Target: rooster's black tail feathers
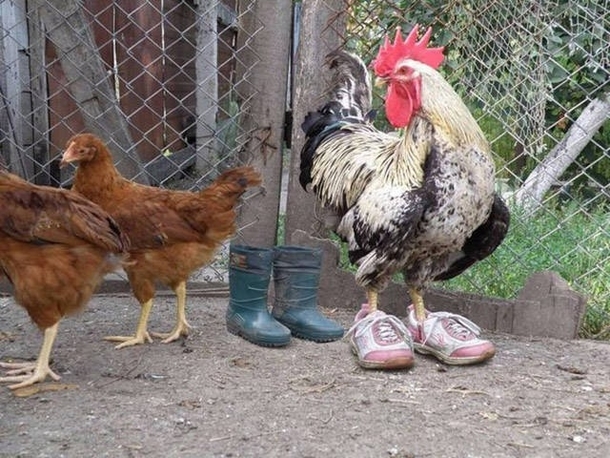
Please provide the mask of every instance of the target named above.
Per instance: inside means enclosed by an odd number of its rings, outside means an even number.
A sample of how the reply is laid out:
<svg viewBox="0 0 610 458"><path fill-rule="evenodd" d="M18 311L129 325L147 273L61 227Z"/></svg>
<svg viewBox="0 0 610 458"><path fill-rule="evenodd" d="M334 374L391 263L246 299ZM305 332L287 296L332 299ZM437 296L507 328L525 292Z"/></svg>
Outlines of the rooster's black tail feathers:
<svg viewBox="0 0 610 458"><path fill-rule="evenodd" d="M332 72L331 83L327 95L327 102L315 112L309 112L301 126L307 137L312 137L322 132L326 126L327 127L345 118L355 118L355 120L364 120L370 115L371 103L371 89L370 78L366 67L362 60L357 56L347 52L339 50L328 54L326 58L326 64Z"/></svg>
<svg viewBox="0 0 610 458"><path fill-rule="evenodd" d="M338 50L327 55L327 66L334 72L331 81L331 99L338 102L353 116L363 118L369 111L371 107L371 85L368 71L362 60L356 55L343 51Z"/></svg>
<svg viewBox="0 0 610 458"><path fill-rule="evenodd" d="M311 168L314 154L319 144L341 126L341 121L356 122L368 122L375 115L371 110L371 87L370 78L366 66L359 57L347 52L339 50L327 55L326 63L332 72L331 83L328 93L328 102L316 111L307 114L301 126L306 135L307 140L301 152L301 171L299 179L301 186L306 189L307 184L311 182Z"/></svg>

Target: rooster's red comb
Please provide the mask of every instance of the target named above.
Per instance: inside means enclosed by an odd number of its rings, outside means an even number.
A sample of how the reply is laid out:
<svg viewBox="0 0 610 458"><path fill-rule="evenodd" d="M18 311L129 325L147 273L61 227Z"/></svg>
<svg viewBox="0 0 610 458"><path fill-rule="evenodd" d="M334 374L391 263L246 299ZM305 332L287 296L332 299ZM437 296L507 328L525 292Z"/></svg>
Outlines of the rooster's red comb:
<svg viewBox="0 0 610 458"><path fill-rule="evenodd" d="M397 62L405 58L409 58L423 63L435 69L441 64L444 58L443 51L444 47L427 48L433 30L429 27L418 42L417 37L418 25L416 24L406 38L403 40L400 27L398 26L394 42L392 44L387 34L384 43L379 50L378 54L373 63L373 68L377 76L385 76L393 70Z"/></svg>

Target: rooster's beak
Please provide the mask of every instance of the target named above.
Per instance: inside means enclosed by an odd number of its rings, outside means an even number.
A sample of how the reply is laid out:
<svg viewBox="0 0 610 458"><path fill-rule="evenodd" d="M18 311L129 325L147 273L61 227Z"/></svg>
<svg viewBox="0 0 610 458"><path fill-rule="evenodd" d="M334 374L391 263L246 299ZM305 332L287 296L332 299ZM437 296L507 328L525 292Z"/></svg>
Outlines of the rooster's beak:
<svg viewBox="0 0 610 458"><path fill-rule="evenodd" d="M384 87L387 83L388 85L389 78L383 77L376 77L374 82L374 86L377 87Z"/></svg>

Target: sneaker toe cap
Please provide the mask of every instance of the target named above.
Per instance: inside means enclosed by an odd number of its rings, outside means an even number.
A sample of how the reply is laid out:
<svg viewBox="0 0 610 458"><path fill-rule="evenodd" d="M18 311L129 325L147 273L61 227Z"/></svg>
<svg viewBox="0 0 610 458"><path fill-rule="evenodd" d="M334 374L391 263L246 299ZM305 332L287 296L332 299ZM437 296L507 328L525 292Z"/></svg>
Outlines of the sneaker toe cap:
<svg viewBox="0 0 610 458"><path fill-rule="evenodd" d="M483 361L492 358L495 354L495 346L490 341L486 341L470 346L464 346L455 350L455 351L450 354L451 358L472 360Z"/></svg>
<svg viewBox="0 0 610 458"><path fill-rule="evenodd" d="M412 352L408 350L379 350L377 351L372 351L367 354L360 360L361 364L365 367L387 369L399 369L412 367L414 363L414 357Z"/></svg>

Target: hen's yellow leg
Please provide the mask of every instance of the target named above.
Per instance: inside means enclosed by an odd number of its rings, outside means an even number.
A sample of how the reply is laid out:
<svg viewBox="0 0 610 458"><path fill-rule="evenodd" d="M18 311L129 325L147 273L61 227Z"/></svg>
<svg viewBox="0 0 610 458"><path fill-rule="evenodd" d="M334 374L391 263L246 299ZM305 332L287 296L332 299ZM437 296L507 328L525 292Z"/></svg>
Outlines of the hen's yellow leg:
<svg viewBox="0 0 610 458"><path fill-rule="evenodd" d="M46 329L45 328L42 346L36 362L20 363L0 363L0 367L8 369L6 377L0 377L0 382L21 382L9 386L10 389L15 389L35 384L35 383L44 381L48 375L56 381L61 378L51 370L49 366L50 356L54 341L56 337L58 329L58 322L54 325Z"/></svg>
<svg viewBox="0 0 610 458"><path fill-rule="evenodd" d="M378 294L377 290L373 289L367 289L366 293L368 301L370 313L371 313L376 311L378 307Z"/></svg>
<svg viewBox="0 0 610 458"><path fill-rule="evenodd" d="M177 340L182 336L188 336L190 327L186 319L186 282L180 282L174 290L177 300L176 310L177 314L176 323L172 331L168 333L151 333L154 337L158 337L164 339L162 342L167 343Z"/></svg>
<svg viewBox="0 0 610 458"><path fill-rule="evenodd" d="M105 340L117 342L123 342L115 347L117 349L123 348L128 346L132 346L149 342L153 342L147 330L147 326L148 320L152 306L153 300L151 299L142 304L140 316L135 335L133 336L108 336L103 339Z"/></svg>
<svg viewBox="0 0 610 458"><path fill-rule="evenodd" d="M425 320L426 316L425 308L423 299L422 295L419 290L415 288L411 288L409 291L410 296L413 303L416 317L419 322L423 322Z"/></svg>

